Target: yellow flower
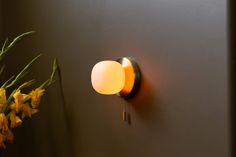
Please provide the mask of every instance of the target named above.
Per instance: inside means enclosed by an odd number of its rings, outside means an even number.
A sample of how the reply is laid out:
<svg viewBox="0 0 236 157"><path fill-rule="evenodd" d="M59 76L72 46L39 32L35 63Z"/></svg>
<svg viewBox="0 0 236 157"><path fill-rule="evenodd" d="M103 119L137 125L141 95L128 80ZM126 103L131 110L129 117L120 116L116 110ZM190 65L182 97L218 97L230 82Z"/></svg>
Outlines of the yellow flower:
<svg viewBox="0 0 236 157"><path fill-rule="evenodd" d="M36 89L31 91L29 94L30 98L31 98L31 102L32 108L37 108L38 107L42 96L43 96L45 89L40 88L36 88Z"/></svg>
<svg viewBox="0 0 236 157"><path fill-rule="evenodd" d="M4 143L5 141L5 136L0 133L0 147L5 149L6 147Z"/></svg>
<svg viewBox="0 0 236 157"><path fill-rule="evenodd" d="M22 124L22 120L16 115L15 111L11 111L10 116L10 127L13 128L14 128Z"/></svg>
<svg viewBox="0 0 236 157"><path fill-rule="evenodd" d="M4 88L0 88L0 110L4 108L5 107L7 102L6 97L6 92Z"/></svg>
<svg viewBox="0 0 236 157"><path fill-rule="evenodd" d="M11 109L15 111L17 112L15 113L19 113L22 109L25 101L27 101L29 98L29 96L25 94L22 94L20 90L18 90L14 93L13 98L14 96L14 102L11 106Z"/></svg>
<svg viewBox="0 0 236 157"><path fill-rule="evenodd" d="M22 119L26 116L30 117L31 119L31 115L37 113L38 111L38 109L32 109L28 104L24 104L23 106L22 115Z"/></svg>
<svg viewBox="0 0 236 157"><path fill-rule="evenodd" d="M13 142L14 136L11 130L8 130L2 134L5 136L5 140L9 142Z"/></svg>
<svg viewBox="0 0 236 157"><path fill-rule="evenodd" d="M3 133L4 132L8 130L8 121L4 113L0 113L0 130L1 128Z"/></svg>

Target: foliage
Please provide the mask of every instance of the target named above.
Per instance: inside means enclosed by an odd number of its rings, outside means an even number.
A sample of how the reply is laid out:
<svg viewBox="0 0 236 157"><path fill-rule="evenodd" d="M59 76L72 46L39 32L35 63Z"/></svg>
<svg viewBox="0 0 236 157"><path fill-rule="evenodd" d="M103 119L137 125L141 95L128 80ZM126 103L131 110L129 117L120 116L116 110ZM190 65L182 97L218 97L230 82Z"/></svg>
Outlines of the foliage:
<svg viewBox="0 0 236 157"><path fill-rule="evenodd" d="M12 142L14 138L12 131L12 129L16 127L21 125L25 117L30 117L39 111L38 109L41 99L45 92L46 88L55 82L55 77L57 69L57 63L56 58L54 61L51 76L44 82L40 86L28 93L22 93L22 89L30 86L35 83L35 80L30 80L19 84L22 79L26 76L33 64L42 55L40 54L34 58L16 75L11 77L7 80L4 83L0 84L0 138L0 148L6 148L6 142ZM9 43L8 37L5 41L0 52L0 61L4 60L3 59L14 46L22 40L27 37L33 34L35 31L30 31L20 35L15 38ZM5 68L4 64L0 69L0 75L2 74ZM11 93L8 96L7 93Z"/></svg>

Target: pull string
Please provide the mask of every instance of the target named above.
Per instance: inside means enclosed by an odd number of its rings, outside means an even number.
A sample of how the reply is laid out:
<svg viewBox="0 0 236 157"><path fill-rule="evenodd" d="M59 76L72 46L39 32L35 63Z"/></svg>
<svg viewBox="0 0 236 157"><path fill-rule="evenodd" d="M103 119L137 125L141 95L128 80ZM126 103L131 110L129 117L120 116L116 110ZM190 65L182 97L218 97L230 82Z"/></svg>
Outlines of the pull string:
<svg viewBox="0 0 236 157"><path fill-rule="evenodd" d="M124 99L123 102L123 109L122 118L125 123L129 125L131 124L131 119L130 110L130 106L128 102Z"/></svg>
<svg viewBox="0 0 236 157"><path fill-rule="evenodd" d="M127 120L127 114L126 103L124 99L123 102L123 110L122 117L124 122L128 121Z"/></svg>

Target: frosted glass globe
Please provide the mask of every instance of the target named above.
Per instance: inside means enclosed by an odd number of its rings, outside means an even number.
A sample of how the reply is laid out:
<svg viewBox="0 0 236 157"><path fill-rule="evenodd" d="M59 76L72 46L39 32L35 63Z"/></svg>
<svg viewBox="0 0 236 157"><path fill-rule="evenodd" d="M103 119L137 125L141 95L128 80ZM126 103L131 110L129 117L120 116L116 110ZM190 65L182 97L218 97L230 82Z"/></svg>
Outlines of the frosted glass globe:
<svg viewBox="0 0 236 157"><path fill-rule="evenodd" d="M109 61L103 61L99 62L93 67L91 75L91 79L92 85L95 90L96 91L101 94L107 94L107 95L119 93L123 88L125 84L125 72L121 64L115 61L111 61L107 60Z"/></svg>

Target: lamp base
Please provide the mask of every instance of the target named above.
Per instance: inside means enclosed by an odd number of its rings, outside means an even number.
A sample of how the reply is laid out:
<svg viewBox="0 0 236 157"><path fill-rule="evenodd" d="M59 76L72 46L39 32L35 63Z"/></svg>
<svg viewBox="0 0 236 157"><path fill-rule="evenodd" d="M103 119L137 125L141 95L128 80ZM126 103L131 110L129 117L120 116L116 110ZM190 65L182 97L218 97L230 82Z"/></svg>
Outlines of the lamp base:
<svg viewBox="0 0 236 157"><path fill-rule="evenodd" d="M126 99L128 99L132 97L136 94L140 87L141 81L141 72L138 65L132 58L128 57L123 57L117 60L122 66L124 68L125 74L125 83L124 87L117 95Z"/></svg>

